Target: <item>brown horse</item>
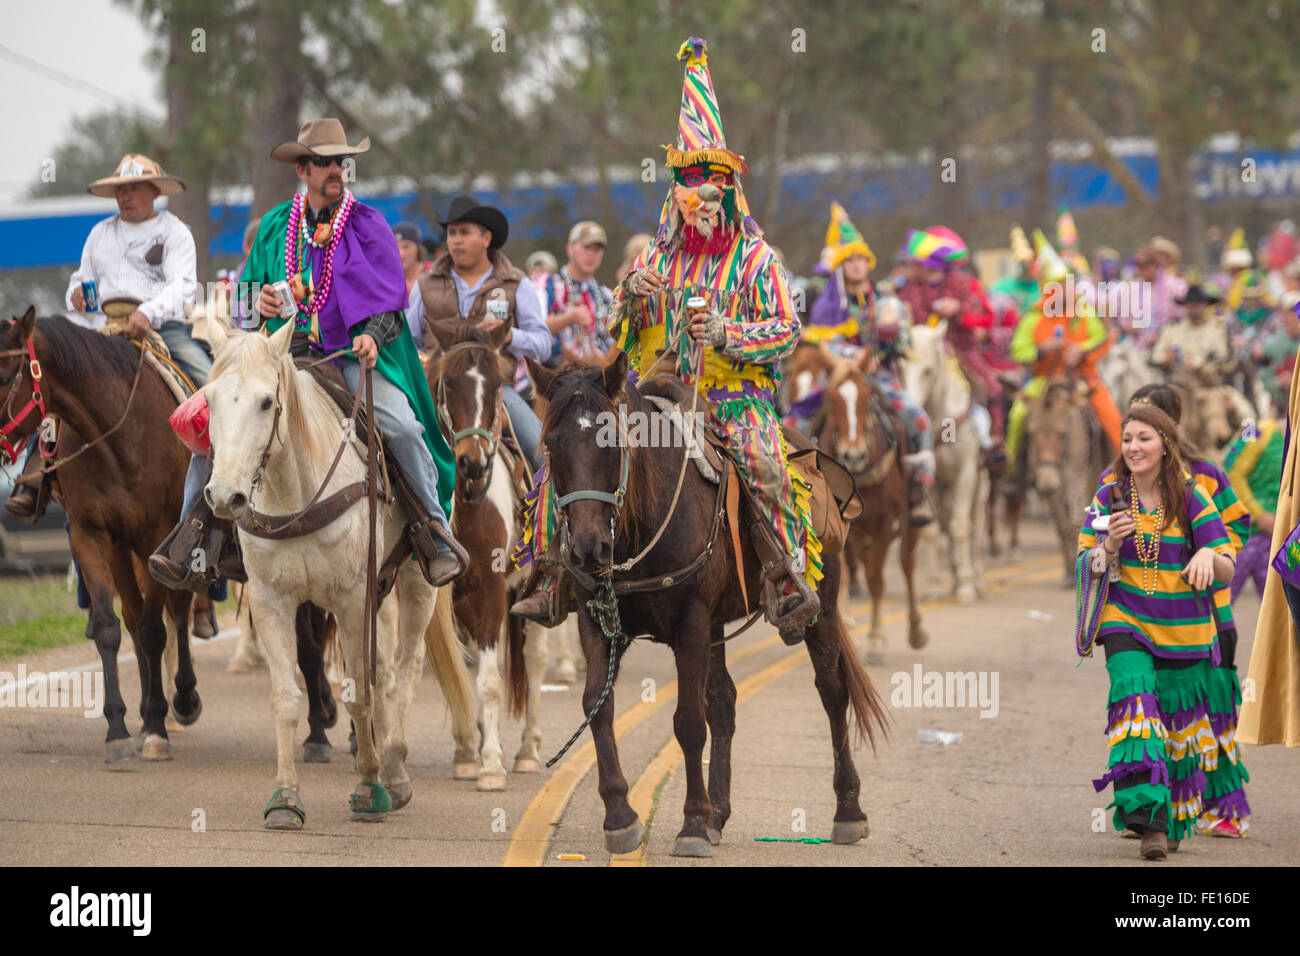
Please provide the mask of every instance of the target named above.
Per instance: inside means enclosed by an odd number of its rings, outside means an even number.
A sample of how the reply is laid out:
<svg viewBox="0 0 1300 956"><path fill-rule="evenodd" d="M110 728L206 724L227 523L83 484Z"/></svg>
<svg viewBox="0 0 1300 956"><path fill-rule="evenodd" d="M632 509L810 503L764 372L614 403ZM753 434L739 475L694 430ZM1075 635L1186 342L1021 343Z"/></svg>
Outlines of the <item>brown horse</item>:
<svg viewBox="0 0 1300 956"><path fill-rule="evenodd" d="M641 392L658 391L690 406L689 390L661 379L638 387L627 382L627 358L621 354L605 369L571 368L555 373L529 361L532 378L550 402L542 433L558 508L560 550L577 599L580 635L588 667L582 707L590 714L603 802L605 843L611 853L629 852L641 843L645 828L630 804L614 738L612 690L606 687L628 638L643 635L673 648L680 690L673 724L686 767L685 821L672 850L674 856L710 856L730 813L730 762L737 690L726 668L723 624L751 613L737 581L736 559L730 546L711 546L729 540L719 512L719 491L686 462L686 446L664 449L629 447L598 424L619 421L622 404L630 420L648 420L658 410ZM820 696L830 724L837 806L832 836L836 843L854 843L867 835L867 819L859 804L859 779L852 759L846 711L851 704L859 732L872 741L887 728L883 704L856 655L837 608L841 561L828 555L818 587L822 613L804 633ZM759 563L746 534L743 555L744 594L759 595ZM702 754L706 738L712 736L708 791L703 776ZM662 533L631 571L615 569L649 546L661 529ZM601 612L598 624L589 601ZM685 570L698 559L697 571Z"/></svg>
<svg viewBox="0 0 1300 956"><path fill-rule="evenodd" d="M501 390L513 381L514 362L501 353L511 328L504 325L490 332L461 321L429 324L438 346L425 370L441 426L456 459L456 487L452 520L454 533L470 554L468 570L454 582L454 608L461 639L477 651L480 746L475 754L472 727L453 727L457 747L452 774L459 779L475 779L479 790L504 790L507 782L499 730L503 699L499 657L504 648L507 676L504 702L514 716L525 716L525 725L512 770L517 773L541 772L540 694L547 660L547 630L507 615L513 588L523 576L510 563L510 553L517 539L519 496L500 442L508 428Z"/></svg>
<svg viewBox="0 0 1300 956"><path fill-rule="evenodd" d="M908 491L902 460L906 447L906 428L891 413L857 361L834 360L828 376L816 434L818 447L843 463L852 472L863 501L874 505L852 524L845 544L844 557L851 596L861 596L856 569L863 567L872 602L872 625L868 640L868 664L884 664L885 637L881 623L881 605L884 592L884 566L891 542L900 537L900 561L906 584L909 613L909 643L915 650L925 646L929 637L923 627L913 578L918 531L908 522ZM866 360L871 353L863 350L860 360Z"/></svg>
<svg viewBox="0 0 1300 956"><path fill-rule="evenodd" d="M34 308L0 327L0 414L6 425L33 396L34 365L39 365L39 388L47 411L62 421L56 455L61 459L87 448L55 471L55 495L67 512L71 523L71 543L92 602L85 636L95 641L105 675L106 763L130 761L136 753L126 726L117 666L121 629L113 604L114 589L121 598L122 617L135 646L142 690L141 756L148 760L170 760L170 744L164 722L169 707L163 690L164 609L177 629L178 667L172 709L180 724L192 724L202 712L187 638L191 592L169 590L149 575L147 559L169 531L182 506L183 483L190 456L167 422L177 402L158 372L141 368L141 352L128 341L88 331L59 316L37 320ZM31 433L39 424L40 411L33 410L19 422L18 434ZM28 343L34 351L35 362L28 363Z"/></svg>
<svg viewBox="0 0 1300 956"><path fill-rule="evenodd" d="M1072 585L1074 581L1077 535L1094 490L1094 476L1101 474L1106 465L1107 440L1090 411L1087 385L1081 380L1062 377L1048 382L1041 396L1024 399L1027 411L1025 433L1027 448L1027 473L1032 486L1049 507L1061 547L1065 584Z"/></svg>

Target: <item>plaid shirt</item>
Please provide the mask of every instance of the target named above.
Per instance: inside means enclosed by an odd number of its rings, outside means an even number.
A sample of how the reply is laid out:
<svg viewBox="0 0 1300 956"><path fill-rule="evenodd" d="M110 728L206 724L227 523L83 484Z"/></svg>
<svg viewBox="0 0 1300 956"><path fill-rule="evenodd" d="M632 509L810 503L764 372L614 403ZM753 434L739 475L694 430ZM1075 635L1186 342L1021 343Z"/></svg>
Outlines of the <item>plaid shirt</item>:
<svg viewBox="0 0 1300 956"><path fill-rule="evenodd" d="M559 272L546 277L544 288L544 309L548 316L565 312L581 300L595 321L583 325L566 327L558 333L549 363L559 364L567 352L580 359L603 356L615 342L606 329L613 302L613 293L593 278L581 282L571 277L567 263Z"/></svg>

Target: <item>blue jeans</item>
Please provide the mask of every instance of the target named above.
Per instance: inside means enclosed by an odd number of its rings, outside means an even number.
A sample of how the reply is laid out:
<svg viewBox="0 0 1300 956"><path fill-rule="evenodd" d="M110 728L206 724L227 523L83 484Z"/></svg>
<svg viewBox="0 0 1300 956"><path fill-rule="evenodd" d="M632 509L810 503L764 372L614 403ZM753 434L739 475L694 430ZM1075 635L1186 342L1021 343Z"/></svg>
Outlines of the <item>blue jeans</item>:
<svg viewBox="0 0 1300 956"><path fill-rule="evenodd" d="M435 462L424 440L424 428L416 417L404 392L376 370L372 375L375 415L383 434L386 448L400 466L407 481L422 505L439 524L446 526L448 522L437 495L438 476ZM344 362L342 371L350 389L356 392L361 375L361 368L357 362ZM439 550L447 550L447 546L440 540L435 539Z"/></svg>
<svg viewBox="0 0 1300 956"><path fill-rule="evenodd" d="M542 459L540 448L542 425L536 414L524 399L520 397L513 387L503 387L503 398L513 429L525 456L534 472L540 469Z"/></svg>
<svg viewBox="0 0 1300 956"><path fill-rule="evenodd" d="M162 324L158 331L169 351L173 360L190 378L199 389L206 384L213 362L201 345L193 338L187 325L180 321L169 321Z"/></svg>

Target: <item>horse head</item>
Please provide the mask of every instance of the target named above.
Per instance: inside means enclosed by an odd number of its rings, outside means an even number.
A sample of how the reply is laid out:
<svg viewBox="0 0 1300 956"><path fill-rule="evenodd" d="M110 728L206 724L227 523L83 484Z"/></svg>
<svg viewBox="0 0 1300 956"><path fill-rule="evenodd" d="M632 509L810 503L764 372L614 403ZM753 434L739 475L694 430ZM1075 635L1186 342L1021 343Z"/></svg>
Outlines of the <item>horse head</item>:
<svg viewBox="0 0 1300 956"><path fill-rule="evenodd" d="M473 501L470 482L483 481L485 490L504 424L503 388L513 383L514 363L501 353L511 330L505 323L488 332L463 320L450 323L432 322L429 327L440 349L429 362L426 374L436 402L438 419L455 457L457 481L462 498Z"/></svg>
<svg viewBox="0 0 1300 956"><path fill-rule="evenodd" d="M819 435L819 445L829 454L839 459L852 473L863 474L871 465L873 454L880 453L873 440L878 430L871 405L872 387L857 362L846 359L838 361L831 373L826 388L823 409L824 413Z"/></svg>
<svg viewBox="0 0 1300 956"><path fill-rule="evenodd" d="M28 360L25 354L25 344L35 331L36 317L35 306L30 306L22 317L14 317L0 324L0 352L15 353L4 357L0 357L0 393L7 399L10 386L19 378Z"/></svg>
<svg viewBox="0 0 1300 956"><path fill-rule="evenodd" d="M1027 410L1025 429L1027 445L1028 467L1034 488L1043 496L1053 495L1065 487L1071 465L1068 458L1071 448L1071 431L1074 421L1074 413L1087 399L1086 385L1082 392L1074 381L1062 378L1049 381L1041 397L1023 399Z"/></svg>
<svg viewBox="0 0 1300 956"><path fill-rule="evenodd" d="M209 434L211 439L212 473L203 493L217 517L236 520L248 509L251 496L273 451L274 440L287 426L280 420L286 416L297 392L294 369L289 347L294 325L288 321L269 338L256 333L220 331L212 344L218 355L204 391L209 410ZM296 440L303 441L305 437L295 433Z"/></svg>
<svg viewBox="0 0 1300 956"><path fill-rule="evenodd" d="M944 374L944 345L947 329L947 319L932 327L922 324L914 325L911 330L911 344L905 359L901 362L900 369L905 390L926 409L931 408L931 398Z"/></svg>
<svg viewBox="0 0 1300 956"><path fill-rule="evenodd" d="M541 442L547 456L552 491L557 501L560 526L567 529L571 558L587 572L608 568L613 563L615 538L620 526L635 518L637 496L645 487L635 488L629 477L635 450L628 447L625 424L627 406L636 414L645 414L635 388L627 384L627 355L622 353L605 369L571 365L555 373L530 359L527 364L538 390L549 400Z"/></svg>

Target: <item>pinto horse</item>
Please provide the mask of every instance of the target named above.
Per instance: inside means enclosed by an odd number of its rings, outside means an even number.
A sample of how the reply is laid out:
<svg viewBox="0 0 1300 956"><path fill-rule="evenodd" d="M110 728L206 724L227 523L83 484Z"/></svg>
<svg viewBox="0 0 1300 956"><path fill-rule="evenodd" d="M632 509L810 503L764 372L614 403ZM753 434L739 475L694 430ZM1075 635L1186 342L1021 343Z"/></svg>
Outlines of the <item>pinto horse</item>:
<svg viewBox="0 0 1300 956"><path fill-rule="evenodd" d="M193 724L202 710L191 658L188 625L192 593L170 590L149 575L147 559L169 532L182 507L183 483L190 456L167 422L177 403L161 375L144 364L141 351L124 338L110 337L81 328L62 316L37 319L32 307L22 317L0 325L0 427L14 437L36 431L45 412L60 419L53 492L69 515L71 544L92 602L85 637L94 641L102 662L105 683L106 763L117 764L133 759L137 750L127 730L117 664L122 629L114 609L114 590L121 598L122 617L135 647L142 691L139 754L145 760L170 760L163 659L167 636L164 610L175 628L177 663L172 711L180 725ZM32 403L36 386L40 403Z"/></svg>
<svg viewBox="0 0 1300 956"><path fill-rule="evenodd" d="M821 449L842 462L851 472L863 500L874 505L851 524L844 551L851 596L860 596L856 570L862 566L872 601L871 631L868 636L868 664L884 664L885 637L881 623L881 605L884 592L884 565L892 541L900 539L900 562L906 584L909 615L908 642L915 649L923 648L929 639L922 624L914 580L915 554L919 531L909 524L907 482L902 463L906 448L906 430L887 409L860 364L872 354L864 349L857 362L826 356L830 362L816 440Z"/></svg>
<svg viewBox="0 0 1300 956"><path fill-rule="evenodd" d="M453 531L471 555L469 569L454 582L455 614L465 642L476 651L480 741L477 754L472 745L472 727L452 727L457 746L453 775L459 779L477 779L477 790L505 790L506 778L500 735L502 696L500 650L504 647L507 676L505 702L513 715L526 717L520 745L512 766L515 773L541 772L540 697L547 662L548 630L508 615L513 587L522 581L523 573L513 569L509 556L518 539L521 502L500 443L506 416L501 390L513 380L514 362L501 354L510 328L503 325L488 333L467 322L429 323L439 349L425 367L442 429L456 457L456 483ZM568 621L555 631L575 629Z"/></svg>
<svg viewBox="0 0 1300 956"><path fill-rule="evenodd" d="M658 409L641 393L657 390L681 402L685 389L663 379L637 386L627 382L628 359L622 353L605 369L571 368L554 373L529 360L533 380L549 401L542 434L558 511L560 549L577 599L579 632L587 667L582 707L589 713L601 704L590 724L596 748L606 848L613 853L631 852L644 838L644 826L629 804L615 740L613 694L605 699L606 679L626 644L608 637L587 603L598 590L607 599L611 586L596 581L611 577L622 633L629 638L643 635L673 648L679 688L674 728L686 762L685 821L673 847L673 856L710 857L730 814L731 741L734 732L736 688L727 670L723 626L750 613L738 582L733 547L712 545L727 541L719 492L687 462L687 448L641 448L610 438L600 422L618 421L624 404L629 420L649 419ZM837 806L832 835L836 843L855 843L867 835L867 819L859 804L859 779L852 758L846 711L851 704L858 731L874 744L887 722L883 704L856 655L839 612L840 559L828 555L819 584L820 615L804 636L816 675L815 683L830 724ZM759 562L743 534L743 593L756 597L760 593ZM711 757L706 792L701 753L711 735ZM641 551L645 553L630 576L625 565ZM609 626L607 603L600 618Z"/></svg>

